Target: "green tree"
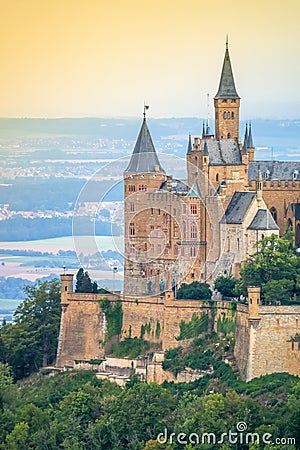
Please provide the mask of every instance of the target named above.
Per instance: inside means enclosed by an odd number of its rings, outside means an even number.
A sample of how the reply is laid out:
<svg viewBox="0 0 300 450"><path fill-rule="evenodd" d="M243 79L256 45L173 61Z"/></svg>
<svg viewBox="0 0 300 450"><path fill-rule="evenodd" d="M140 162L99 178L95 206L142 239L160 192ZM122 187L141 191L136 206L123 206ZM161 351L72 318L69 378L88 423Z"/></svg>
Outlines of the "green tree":
<svg viewBox="0 0 300 450"><path fill-rule="evenodd" d="M289 298L291 294L299 295L298 284L298 276L300 268L300 258L296 255L295 250L290 240L273 235L263 239L256 244L256 252L252 255L248 257L241 270L241 278L238 283L239 288L246 294L247 286L261 286L263 294L270 295L274 290L274 284L271 283L272 280L287 280L291 283L278 283L281 293L282 299Z"/></svg>
<svg viewBox="0 0 300 450"><path fill-rule="evenodd" d="M93 287L92 282L89 275L87 271L84 274L82 281L81 291L79 292L86 293L92 293L93 291Z"/></svg>
<svg viewBox="0 0 300 450"><path fill-rule="evenodd" d="M177 298L180 299L207 299L205 300L211 299L211 297L212 293L208 284L206 283L201 283L197 281L195 281L189 284L183 283L180 287L177 292Z"/></svg>
<svg viewBox="0 0 300 450"><path fill-rule="evenodd" d="M28 424L24 422L19 422L21 423L17 423L12 431L7 437L7 450L26 450L30 447L29 426Z"/></svg>
<svg viewBox="0 0 300 450"><path fill-rule="evenodd" d="M82 289L82 284L84 276L84 272L83 268L80 268L77 273L76 276L76 283L75 292L82 292L81 287Z"/></svg>
<svg viewBox="0 0 300 450"><path fill-rule="evenodd" d="M12 368L14 376L18 379L28 375L36 371L41 367L50 364L55 360L57 347L57 341L59 332L61 308L60 303L60 283L56 280L43 282L39 282L32 286L26 288L27 297L19 306L13 315L14 319L13 323L8 323L0 328L0 341L2 342L3 348L1 357L3 362L7 362Z"/></svg>
<svg viewBox="0 0 300 450"><path fill-rule="evenodd" d="M216 279L214 284L216 289L225 297L233 297L238 294L236 292L236 288L237 282L238 280L232 277L221 276Z"/></svg>

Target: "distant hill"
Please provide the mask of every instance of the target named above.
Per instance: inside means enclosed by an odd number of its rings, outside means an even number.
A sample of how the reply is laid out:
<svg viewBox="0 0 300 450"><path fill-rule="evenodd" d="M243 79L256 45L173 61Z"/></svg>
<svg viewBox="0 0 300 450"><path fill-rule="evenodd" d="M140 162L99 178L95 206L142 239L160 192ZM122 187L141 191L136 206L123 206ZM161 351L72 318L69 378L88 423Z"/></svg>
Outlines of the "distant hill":
<svg viewBox="0 0 300 450"><path fill-rule="evenodd" d="M135 139L141 123L141 118L69 118L47 119L23 118L0 118L0 137L8 137L23 136L35 134L74 135L94 135L100 138L105 138L116 139L120 138L129 139ZM186 117L184 118L149 118L148 123L154 136L159 137L165 137L175 135L188 135L188 133L195 135L201 134L202 128L202 124L205 119L192 117ZM292 138L296 138L300 140L300 119L294 120L278 120L256 119L252 121L254 137ZM245 122L241 120L241 135L245 126ZM211 124L213 129L213 120Z"/></svg>

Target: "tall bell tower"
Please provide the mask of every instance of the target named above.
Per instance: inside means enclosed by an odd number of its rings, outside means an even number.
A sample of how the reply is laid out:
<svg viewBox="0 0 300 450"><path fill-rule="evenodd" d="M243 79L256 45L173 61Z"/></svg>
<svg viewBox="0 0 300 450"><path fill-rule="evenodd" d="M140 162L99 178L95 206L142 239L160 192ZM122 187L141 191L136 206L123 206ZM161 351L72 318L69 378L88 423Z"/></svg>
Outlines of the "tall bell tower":
<svg viewBox="0 0 300 450"><path fill-rule="evenodd" d="M239 118L240 98L237 93L234 80L228 48L228 38L226 41L226 47L225 54L218 92L214 98L215 116L215 135L216 139L239 139Z"/></svg>

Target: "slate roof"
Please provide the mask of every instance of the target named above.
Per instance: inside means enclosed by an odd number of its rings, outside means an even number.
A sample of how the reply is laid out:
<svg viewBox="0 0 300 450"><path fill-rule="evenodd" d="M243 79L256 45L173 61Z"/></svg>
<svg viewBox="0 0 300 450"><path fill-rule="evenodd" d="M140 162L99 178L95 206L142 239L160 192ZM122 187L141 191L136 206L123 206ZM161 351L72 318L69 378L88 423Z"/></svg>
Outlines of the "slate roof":
<svg viewBox="0 0 300 450"><path fill-rule="evenodd" d="M187 194L187 197L197 198L201 198L201 195L198 183L195 181L192 187Z"/></svg>
<svg viewBox="0 0 300 450"><path fill-rule="evenodd" d="M269 210L267 209L259 209L256 214L254 218L248 228L248 229L253 230L279 230L279 228L273 218Z"/></svg>
<svg viewBox="0 0 300 450"><path fill-rule="evenodd" d="M242 164L241 154L238 142L236 139L219 139L221 140L213 139L202 140L202 148L207 142L207 148L209 157L209 161L210 165L237 165Z"/></svg>
<svg viewBox="0 0 300 450"><path fill-rule="evenodd" d="M231 64L228 47L226 43L226 48L224 60L222 70L219 87L218 91L214 99L236 99L240 98L237 93L234 80Z"/></svg>
<svg viewBox="0 0 300 450"><path fill-rule="evenodd" d="M188 192L187 181L185 180L172 179L172 192L177 193L186 193ZM160 187L160 190L168 191L168 182L166 181L164 181Z"/></svg>
<svg viewBox="0 0 300 450"><path fill-rule="evenodd" d="M150 173L165 172L161 166L154 147L153 143L147 124L146 119L144 118L130 161L128 166L125 172L130 173Z"/></svg>
<svg viewBox="0 0 300 450"><path fill-rule="evenodd" d="M256 192L235 192L227 208L221 223L236 224L242 224L246 213L256 195Z"/></svg>
<svg viewBox="0 0 300 450"><path fill-rule="evenodd" d="M248 171L249 180L256 180L258 172L259 166L262 173L263 179L276 180L290 180L294 179L300 180L300 161L255 161L253 162L249 162ZM294 178L296 174L298 170L297 178Z"/></svg>

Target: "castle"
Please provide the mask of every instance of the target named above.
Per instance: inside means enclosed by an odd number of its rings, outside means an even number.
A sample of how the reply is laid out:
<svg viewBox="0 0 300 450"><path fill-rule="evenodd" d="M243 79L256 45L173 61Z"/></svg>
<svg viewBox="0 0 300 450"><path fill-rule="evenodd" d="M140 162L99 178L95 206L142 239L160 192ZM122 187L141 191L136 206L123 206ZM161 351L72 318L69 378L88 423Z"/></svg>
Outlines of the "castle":
<svg viewBox="0 0 300 450"><path fill-rule="evenodd" d="M242 143L240 139L239 120L240 98L236 90L227 42L218 91L214 99L215 117L215 134L204 124L201 137L189 138L186 157L186 180L179 180L166 173L159 160L148 128L145 109L141 128L130 161L124 173L124 246L125 250L124 291L122 295L79 294L73 292L73 275L62 274L62 316L57 361L57 367L74 366L74 361L92 361L103 357L106 349L99 344L105 342L107 331L106 317L98 301L105 296L113 304L121 300L123 315L121 337L141 337L141 330L147 329L147 339L165 350L178 345L178 338L181 322L188 323L194 315L201 317L206 315L214 328L218 320L235 320L236 326L236 340L235 355L241 375L246 380L275 371L285 371L300 375L300 353L291 339L300 329L298 323L300 308L296 306L269 307L261 305L259 292L250 287L248 305L239 305L234 319L230 302L215 300L212 313L212 303L196 300L176 300L176 289L182 282L203 281L213 282L216 277L224 274L237 276L245 257L252 253L254 243L266 236L283 234L288 226L294 230L296 243L300 243L300 183L299 162L256 161L251 124L247 125ZM264 345L259 345L260 339L264 339Z"/></svg>

